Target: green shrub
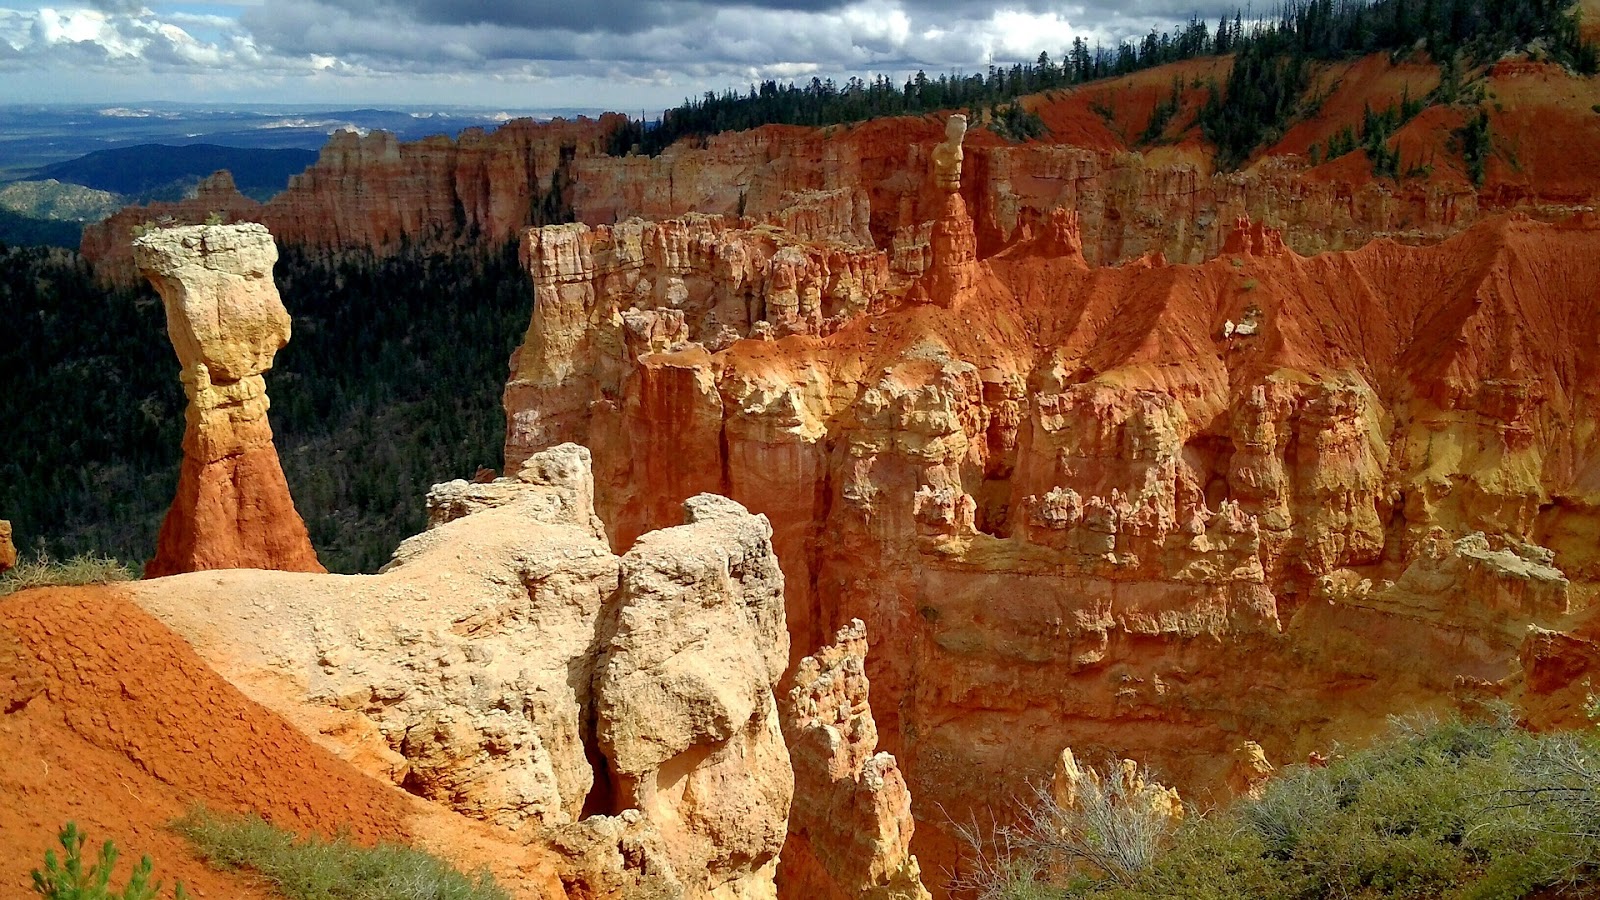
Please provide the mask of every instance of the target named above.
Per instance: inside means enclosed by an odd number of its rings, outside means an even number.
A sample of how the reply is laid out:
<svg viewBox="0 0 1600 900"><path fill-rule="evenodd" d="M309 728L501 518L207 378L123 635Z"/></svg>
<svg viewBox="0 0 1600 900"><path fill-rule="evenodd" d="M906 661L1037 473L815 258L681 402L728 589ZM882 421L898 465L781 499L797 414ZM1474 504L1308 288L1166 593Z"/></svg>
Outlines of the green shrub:
<svg viewBox="0 0 1600 900"><path fill-rule="evenodd" d="M71 586L129 581L135 577L134 572L120 561L91 554L80 554L66 560L55 560L44 552L31 559L21 559L14 568L0 575L0 597L34 587Z"/></svg>
<svg viewBox="0 0 1600 900"><path fill-rule="evenodd" d="M993 900L1031 900L1042 897L1141 900L1158 897L1191 900L1321 900L1328 897L1499 900L1536 896L1595 896L1600 884L1600 745L1595 734L1533 736L1508 723L1397 723L1388 737L1369 749L1338 757L1325 768L1291 767L1269 784L1261 795L1206 816L1192 816L1165 843L1149 867L1095 875L1079 867L1063 878L1071 859L1030 859L1028 867L997 868L982 893Z"/></svg>
<svg viewBox="0 0 1600 900"><path fill-rule="evenodd" d="M342 837L329 841L313 837L299 838L254 816L222 816L196 809L173 825L209 863L227 870L247 870L257 874L290 900L509 900L486 870L470 878L436 857L409 847L393 844L364 848Z"/></svg>
<svg viewBox="0 0 1600 900"><path fill-rule="evenodd" d="M53 850L46 851L44 869L32 871L33 889L35 893L50 900L156 900L163 883L149 884L153 866L150 857L144 855L121 892L110 891L109 882L119 854L113 842L107 841L102 847L98 861L84 870L82 852L87 839L73 822L68 822L57 835L64 852L64 858L58 858ZM180 881L175 889L174 900L186 900L187 895Z"/></svg>

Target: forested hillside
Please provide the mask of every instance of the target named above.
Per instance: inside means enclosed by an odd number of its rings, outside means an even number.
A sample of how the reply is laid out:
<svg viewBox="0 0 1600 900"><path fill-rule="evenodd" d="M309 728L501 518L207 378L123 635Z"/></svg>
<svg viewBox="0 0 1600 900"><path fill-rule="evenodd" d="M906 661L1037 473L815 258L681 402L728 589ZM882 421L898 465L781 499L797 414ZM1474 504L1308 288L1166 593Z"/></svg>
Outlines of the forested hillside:
<svg viewBox="0 0 1600 900"><path fill-rule="evenodd" d="M1199 122L1225 166L1236 166L1300 112L1311 62L1351 58L1371 53L1423 54L1446 66L1482 64L1510 51L1531 50L1588 75L1600 69L1596 48L1581 36L1577 12L1569 0L1291 0L1254 22L1241 11L1214 24L1195 19L1178 28L1114 47L1093 46L1080 38L1056 60L1045 50L1034 63L991 68L984 74L930 76L921 71L901 85L881 75L871 81L853 77L843 84L817 78L805 83L766 81L743 92L732 90L691 98L652 121L634 120L615 137L613 151L657 153L679 140L771 124L828 125L888 116L964 108L996 124L995 131L1016 141L1040 135L1044 125L1014 102L1017 98L1204 56L1233 56L1236 62L1224 84L1209 84L1211 99Z"/></svg>
<svg viewBox="0 0 1600 900"><path fill-rule="evenodd" d="M289 250L275 273L294 322L294 336L268 377L272 420L286 476L325 566L337 572L371 571L386 561L396 542L424 527L423 496L430 484L498 465L503 426L500 398L509 356L528 321L531 297L512 250L444 255L411 252L379 262L351 257L334 264ZM8 322L9 338L0 347L0 421L7 423L0 447L0 517L12 520L20 550L61 556L93 551L140 563L151 554L161 517L173 496L181 453L184 401L160 302L148 288L106 290L73 252L40 248L0 249L0 321Z"/></svg>

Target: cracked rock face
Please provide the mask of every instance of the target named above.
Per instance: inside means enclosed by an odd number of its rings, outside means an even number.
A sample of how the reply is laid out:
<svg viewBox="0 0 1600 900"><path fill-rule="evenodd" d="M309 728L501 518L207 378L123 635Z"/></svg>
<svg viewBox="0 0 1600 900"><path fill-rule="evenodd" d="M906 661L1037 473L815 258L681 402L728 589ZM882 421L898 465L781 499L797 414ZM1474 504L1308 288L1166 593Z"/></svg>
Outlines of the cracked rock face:
<svg viewBox="0 0 1600 900"><path fill-rule="evenodd" d="M322 572L302 521L295 510L272 439L264 374L290 336L290 320L271 276L278 250L264 225L244 224L178 227L151 231L133 242L138 267L160 294L188 403L178 492L159 533L157 552L145 568L149 577L206 569L253 568Z"/></svg>
<svg viewBox="0 0 1600 900"><path fill-rule="evenodd" d="M685 525L645 534L623 557L616 626L596 680L599 746L616 778L620 805L642 810L650 820L676 825L662 832L668 855L683 876L704 873L707 884L743 897L769 896L795 787L773 693L789 654L783 615L783 577L771 549L771 526L731 500L704 494L685 502Z"/></svg>
<svg viewBox="0 0 1600 900"><path fill-rule="evenodd" d="M143 582L133 588L135 600L193 643L208 663L252 696L368 771L468 815L547 841L570 862L569 882L597 896L770 899L794 786L772 693L788 656L782 584L767 520L722 497L698 496L683 504L683 524L645 535L625 555L612 554L594 509L589 453L567 444L533 455L510 477L483 484L458 481L436 486L429 496L430 529L404 542L380 575L343 576L261 572L207 572Z"/></svg>

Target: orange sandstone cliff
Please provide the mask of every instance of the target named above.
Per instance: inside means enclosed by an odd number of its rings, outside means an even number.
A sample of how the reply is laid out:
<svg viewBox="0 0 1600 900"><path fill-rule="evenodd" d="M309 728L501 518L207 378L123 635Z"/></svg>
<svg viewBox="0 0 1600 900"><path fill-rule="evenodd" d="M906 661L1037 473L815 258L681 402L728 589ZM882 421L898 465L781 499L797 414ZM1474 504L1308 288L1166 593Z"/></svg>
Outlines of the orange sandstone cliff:
<svg viewBox="0 0 1600 900"><path fill-rule="evenodd" d="M188 402L182 468L176 497L162 525L155 554L144 571L150 577L204 569L259 568L322 572L304 525L294 508L272 439L264 374L289 337L290 320L273 282L272 269L278 254L271 235L261 225L210 225L160 229L143 235L133 245L140 269L161 295Z"/></svg>
<svg viewBox="0 0 1600 900"><path fill-rule="evenodd" d="M1195 122L1207 79L1226 80L1228 59L1193 60L1022 100L1051 130L1043 139L1011 144L975 122L967 144L962 194L985 256L1013 242L1021 229L1062 207L1078 211L1085 260L1093 264L1120 263L1157 251L1173 262L1201 262L1219 252L1233 221L1244 215L1272 226L1299 254L1356 248L1377 237L1434 243L1498 212L1521 211L1550 220L1593 205L1600 190L1599 80L1577 77L1551 64L1509 61L1471 75L1494 136L1482 186L1469 180L1455 133L1477 109L1469 105L1429 107L1394 136L1404 170L1399 180L1377 179L1360 150L1333 161L1312 160L1310 151L1346 126L1360 127L1363 111L1425 96L1439 85L1439 68L1424 62L1393 63L1385 54L1321 67L1307 95L1319 108L1237 172L1221 172ZM894 269L914 276L924 263L927 233L943 206L920 177L944 129L936 117L905 117L823 128L772 126L677 143L657 156L610 155L620 116L539 124L523 119L496 129L402 144L386 133L334 135L316 163L260 209L218 181L193 201L130 209L84 231L83 251L106 277L132 280L128 241L135 226L165 217L197 223L212 213L263 221L285 242L314 249L394 251L404 241L510 241L525 226L572 220L599 227L634 217L665 219L696 212L779 226L800 237L884 248ZM1173 125L1152 143L1141 137L1157 104L1167 100L1175 76L1184 86Z"/></svg>
<svg viewBox="0 0 1600 900"><path fill-rule="evenodd" d="M616 547L669 522L674 503L715 490L769 517L785 579L792 662L854 617L867 624L877 728L912 789L918 857L940 867L956 856L946 822L987 807L1026 777L1047 777L1062 750L1135 759L1200 799L1225 791L1242 746L1261 759L1288 760L1377 731L1388 714L1513 701L1536 726L1578 721L1583 681L1597 659L1589 603L1600 574L1595 450L1600 231L1589 219L1556 226L1499 216L1431 248L1377 241L1359 250L1300 257L1275 230L1239 221L1208 263L1171 266L1158 254L1106 269L1087 265L1079 221L1063 211L1029 224L1000 251L983 255L962 193L948 193L921 276L893 272L886 254L842 251L705 219L532 229L522 243L538 300L506 391L508 467L561 440L584 443L594 451L598 507ZM822 316L796 325L790 310L815 307ZM809 260L794 278L781 258Z"/></svg>

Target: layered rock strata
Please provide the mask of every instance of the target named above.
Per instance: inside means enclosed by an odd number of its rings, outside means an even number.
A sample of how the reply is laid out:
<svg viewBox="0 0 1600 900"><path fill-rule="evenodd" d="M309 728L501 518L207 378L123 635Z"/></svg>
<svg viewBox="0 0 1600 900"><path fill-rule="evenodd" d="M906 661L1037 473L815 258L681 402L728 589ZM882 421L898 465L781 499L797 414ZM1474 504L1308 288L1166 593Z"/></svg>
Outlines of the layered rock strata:
<svg viewBox="0 0 1600 900"><path fill-rule="evenodd" d="M930 869L955 861L947 824L1053 768L1052 747L1137 760L1202 804L1226 793L1237 747L1256 741L1264 759L1296 759L1382 730L1388 714L1515 702L1543 725L1574 721L1593 652L1600 497L1595 495L1596 313L1600 229L1584 220L1557 227L1514 218L1486 222L1436 248L1378 242L1358 251L1301 258L1272 230L1240 222L1224 256L1201 265L1169 265L1157 255L1117 268L1089 268L1072 216L1056 215L1001 251L969 263L970 284L931 304L926 279L892 286L828 330L772 340L758 321L741 341L712 344L688 328L659 344L624 337L627 322L692 320L704 306L604 290L598 267L529 265L540 301L506 393L511 465L556 439L588 442L597 458L598 504L617 547L664 523L675 502L712 487L770 518L785 575L791 646L812 648L853 617L867 623L877 728L912 789L917 854ZM526 236L525 248L558 245L570 231L552 228Z"/></svg>
<svg viewBox="0 0 1600 900"><path fill-rule="evenodd" d="M1223 60L1166 67L1026 102L1052 129L1045 139L1013 144L976 125L965 139L961 193L985 257L1016 240L1019 230L1061 208L1080 214L1085 258L1095 264L1120 263L1159 251L1170 261L1199 262L1218 254L1234 220L1243 215L1271 224L1299 254L1356 248L1377 237L1430 243L1458 233L1483 217L1516 209L1550 219L1595 205L1600 123L1590 109L1600 98L1593 84L1551 65L1500 65L1487 73L1485 85L1496 101L1486 108L1494 135L1560 133L1562 141L1534 142L1494 155L1481 188L1466 177L1450 134L1462 124L1462 110L1438 106L1403 127L1395 142L1408 161L1427 159L1435 173L1396 181L1374 179L1363 157L1314 165L1307 147L1358 121L1364 103L1377 110L1399 101L1402 84L1419 98L1439 84L1436 66L1393 65L1386 55L1332 66L1319 88L1330 91L1323 116L1296 125L1291 136L1240 172L1219 172L1208 147L1191 131L1173 146L1143 147L1130 140L1178 73L1185 79L1226 78ZM388 251L437 239L507 242L523 227L570 217L593 227L637 217L658 220L702 212L781 226L799 235L885 249L917 245L941 210L918 176L946 135L933 118L894 118L824 129L775 126L681 142L656 156L612 155L619 116L594 121L512 122L496 130L402 144L386 133L334 135L317 163L257 213L282 239L310 249ZM127 213L85 230L84 251L104 274L131 282L134 272L126 250L131 228L166 214L193 223L251 201L237 197ZM900 272L916 276L919 256L895 256ZM1191 91L1179 120L1188 122L1204 91Z"/></svg>
<svg viewBox="0 0 1600 900"><path fill-rule="evenodd" d="M914 831L909 792L892 754L877 752L878 736L869 703L865 658L868 650L865 624L855 619L838 631L833 642L800 661L793 678L785 729L795 774L796 791L778 885L783 896L836 900L926 900L929 896L909 845Z"/></svg>
<svg viewBox="0 0 1600 900"><path fill-rule="evenodd" d="M685 497L699 492L729 493L722 468L703 469L698 462L716 454L726 402L706 369L711 354L749 336L810 340L830 332L882 299L889 279L883 254L829 244L806 244L772 228L738 229L719 217L695 217L660 223L632 221L593 229L578 223L528 231L523 238L522 260L535 275L535 309L522 349L514 356L505 401L510 410L507 466L516 467L536 449L590 435L594 403L612 404L606 427L616 429L603 439L611 445L639 440L627 457L604 455L597 477L607 491L667 482ZM660 496L646 489L622 503L640 508L611 522L618 547L628 546L640 533L635 523L660 520L682 497L661 506ZM663 433L652 423L664 407L674 409L675 429ZM798 548L791 533L776 537L780 548ZM798 652L821 641L798 645Z"/></svg>
<svg viewBox="0 0 1600 900"><path fill-rule="evenodd" d="M144 570L149 577L206 569L255 568L323 572L292 500L272 439L264 374L290 335L290 320L272 279L278 250L266 228L257 224L176 227L151 231L133 243L138 265L163 299L169 333L181 367L180 378L188 398L182 465L176 497L161 526L156 553Z"/></svg>
<svg viewBox="0 0 1600 900"><path fill-rule="evenodd" d="M770 898L793 793L793 775L777 717L774 689L788 655L780 573L766 520L721 497L697 496L682 505L684 523L645 535L623 556L611 554L593 508L589 453L579 446L560 446L529 457L513 478L439 485L429 496L430 530L405 542L379 576L339 576L260 572L207 572L139 583L133 599L183 636L226 678L365 770L460 812L547 842L569 862L564 878L574 896Z"/></svg>

